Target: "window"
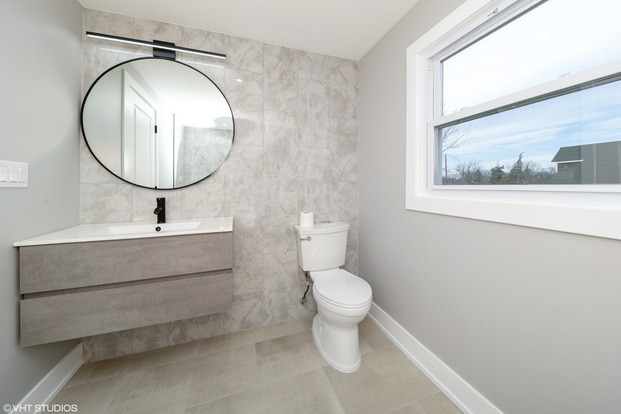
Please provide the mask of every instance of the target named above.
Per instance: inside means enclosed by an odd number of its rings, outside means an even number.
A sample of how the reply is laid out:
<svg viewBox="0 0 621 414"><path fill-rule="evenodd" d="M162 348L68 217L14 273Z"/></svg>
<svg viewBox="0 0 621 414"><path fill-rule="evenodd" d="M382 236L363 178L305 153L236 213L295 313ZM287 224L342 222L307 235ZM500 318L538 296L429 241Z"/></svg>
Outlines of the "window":
<svg viewBox="0 0 621 414"><path fill-rule="evenodd" d="M614 0L537 0L497 1L469 0L408 48L408 91L407 174L406 205L409 209L621 239L621 69L621 49L615 44L621 36L621 26L614 21L621 11L621 2ZM610 219L616 220L620 226L611 225Z"/></svg>

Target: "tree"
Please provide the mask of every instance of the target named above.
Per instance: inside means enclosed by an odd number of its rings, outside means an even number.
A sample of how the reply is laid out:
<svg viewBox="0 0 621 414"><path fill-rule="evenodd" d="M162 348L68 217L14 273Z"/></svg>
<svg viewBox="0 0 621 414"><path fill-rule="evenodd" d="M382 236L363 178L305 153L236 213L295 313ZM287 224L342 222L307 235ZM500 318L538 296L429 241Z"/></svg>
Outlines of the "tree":
<svg viewBox="0 0 621 414"><path fill-rule="evenodd" d="M443 153L445 153L451 149L457 148L469 139L469 132L453 126L448 127L442 128L441 137L441 148Z"/></svg>
<svg viewBox="0 0 621 414"><path fill-rule="evenodd" d="M451 175L446 174L443 178L442 184L449 185L470 185L474 184L481 185L523 185L532 184L536 185L549 184L552 182L552 177L555 173L554 168L543 169L536 163L532 161L524 160L523 153L520 153L517 159L513 164L509 172L505 172L505 166L501 165L497 162L496 166L488 170L481 169L480 163L472 160L457 166L453 171Z"/></svg>
<svg viewBox="0 0 621 414"><path fill-rule="evenodd" d="M457 167L457 171L461 179L464 184L480 184L483 179L483 172L480 165L474 161L471 161L467 164L461 164Z"/></svg>
<svg viewBox="0 0 621 414"><path fill-rule="evenodd" d="M469 140L469 131L462 128L458 128L455 126L449 126L441 129L440 143L439 143L441 151L443 155L444 163L444 178L447 179L449 174L448 173L448 168L447 157L451 157L448 151L460 147L461 145Z"/></svg>
<svg viewBox="0 0 621 414"><path fill-rule="evenodd" d="M522 158L524 153L520 153L518 158L512 167L508 175L507 180L507 184L527 184L526 176L524 172Z"/></svg>
<svg viewBox="0 0 621 414"><path fill-rule="evenodd" d="M504 169L504 165L500 166L497 162L497 165L490 170L490 184L501 184L503 179L505 175Z"/></svg>

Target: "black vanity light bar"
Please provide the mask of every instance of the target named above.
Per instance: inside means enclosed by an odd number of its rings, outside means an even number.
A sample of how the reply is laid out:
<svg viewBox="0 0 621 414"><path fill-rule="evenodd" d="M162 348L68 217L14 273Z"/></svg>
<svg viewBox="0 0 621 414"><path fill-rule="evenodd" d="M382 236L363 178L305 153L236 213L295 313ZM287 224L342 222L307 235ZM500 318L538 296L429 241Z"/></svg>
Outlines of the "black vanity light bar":
<svg viewBox="0 0 621 414"><path fill-rule="evenodd" d="M157 49L161 49L176 52L180 52L211 57L221 59L226 59L226 55L224 54L176 46L169 44L164 44L117 36L86 31L86 36L91 38L107 40L136 45L150 47Z"/></svg>

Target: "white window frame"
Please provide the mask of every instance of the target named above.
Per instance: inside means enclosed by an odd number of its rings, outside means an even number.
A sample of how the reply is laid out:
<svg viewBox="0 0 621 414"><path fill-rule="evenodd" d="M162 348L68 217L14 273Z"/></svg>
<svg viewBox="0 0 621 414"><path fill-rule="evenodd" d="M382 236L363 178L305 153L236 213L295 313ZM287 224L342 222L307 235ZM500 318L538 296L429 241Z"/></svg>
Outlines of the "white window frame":
<svg viewBox="0 0 621 414"><path fill-rule="evenodd" d="M468 0L420 38L407 49L407 92L406 165L406 209L439 214L538 228L621 240L621 185L596 185L494 186L445 186L433 184L435 170L437 163L432 120L433 108L433 82L431 78L433 65L430 59L451 44L484 24L492 16L510 6L515 7L516 0ZM619 62L593 71L563 78L560 82L579 83L591 78L597 78L598 74L615 70L621 71Z"/></svg>

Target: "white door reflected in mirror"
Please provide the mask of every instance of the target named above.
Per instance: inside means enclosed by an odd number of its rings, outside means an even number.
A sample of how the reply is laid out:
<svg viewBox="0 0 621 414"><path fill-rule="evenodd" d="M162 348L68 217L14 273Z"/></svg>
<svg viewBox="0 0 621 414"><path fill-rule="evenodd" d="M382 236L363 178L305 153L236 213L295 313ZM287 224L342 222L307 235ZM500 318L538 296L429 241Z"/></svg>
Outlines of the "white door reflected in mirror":
<svg viewBox="0 0 621 414"><path fill-rule="evenodd" d="M234 121L230 105L221 91L206 75L187 65L173 60L158 58L142 58L123 63L108 70L92 85L84 100L82 111L82 129L88 148L97 160L110 172L122 180L142 187L164 189L182 188L205 179L220 167L230 152L234 137Z"/></svg>

